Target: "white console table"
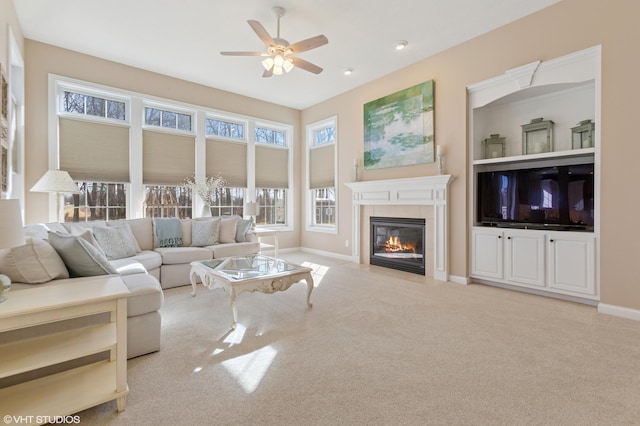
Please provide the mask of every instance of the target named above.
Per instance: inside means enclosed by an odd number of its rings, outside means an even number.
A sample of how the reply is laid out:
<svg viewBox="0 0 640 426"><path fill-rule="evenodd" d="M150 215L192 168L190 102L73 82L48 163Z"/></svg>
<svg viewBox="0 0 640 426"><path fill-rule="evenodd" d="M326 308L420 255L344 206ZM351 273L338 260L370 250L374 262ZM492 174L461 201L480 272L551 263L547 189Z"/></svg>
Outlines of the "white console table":
<svg viewBox="0 0 640 426"><path fill-rule="evenodd" d="M278 239L278 231L273 229L263 228L256 228L252 231L257 235L260 242L260 250L273 248L274 250L274 257L278 258L278 250L279 246ZM266 236L269 237L273 237L273 244L268 244L263 242L262 238Z"/></svg>
<svg viewBox="0 0 640 426"><path fill-rule="evenodd" d="M61 321L104 313L110 314L107 322L69 329L61 327L56 331L35 335L38 337L7 339L6 343L0 343L0 380L64 362L109 351L108 359L72 368L0 389L0 414L25 418L30 423L47 423L55 416L65 416L111 400L117 400L117 411L124 411L128 392L126 351L127 333L127 298L130 292L118 276L103 276L76 279L64 283L8 292L6 301L0 304L0 334L50 324Z"/></svg>

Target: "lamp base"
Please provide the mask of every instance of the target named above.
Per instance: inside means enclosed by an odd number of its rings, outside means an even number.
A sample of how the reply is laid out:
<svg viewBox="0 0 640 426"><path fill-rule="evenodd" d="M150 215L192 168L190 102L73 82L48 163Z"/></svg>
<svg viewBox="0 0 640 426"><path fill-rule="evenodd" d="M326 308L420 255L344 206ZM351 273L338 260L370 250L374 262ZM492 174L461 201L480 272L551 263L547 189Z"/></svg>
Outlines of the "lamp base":
<svg viewBox="0 0 640 426"><path fill-rule="evenodd" d="M1 274L0 275L0 303L1 303L8 299L3 295L3 293L8 292L11 288L11 280L7 275Z"/></svg>

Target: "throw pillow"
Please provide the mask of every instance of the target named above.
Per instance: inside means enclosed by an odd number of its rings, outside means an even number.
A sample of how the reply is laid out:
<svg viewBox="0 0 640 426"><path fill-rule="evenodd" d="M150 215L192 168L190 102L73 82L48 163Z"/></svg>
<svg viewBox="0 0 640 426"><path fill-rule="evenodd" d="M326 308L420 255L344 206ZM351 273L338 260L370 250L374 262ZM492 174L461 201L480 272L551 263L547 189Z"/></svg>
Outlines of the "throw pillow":
<svg viewBox="0 0 640 426"><path fill-rule="evenodd" d="M191 245L195 247L202 247L217 244L219 239L220 227L220 218L214 218L216 219L202 220L197 220L192 222L192 238Z"/></svg>
<svg viewBox="0 0 640 426"><path fill-rule="evenodd" d="M14 282L33 284L44 283L56 279L68 278L69 274L63 261L54 249L49 243L41 239L31 238L27 238L25 245L17 247L0 250L0 273L7 275Z"/></svg>
<svg viewBox="0 0 640 426"><path fill-rule="evenodd" d="M230 217L224 217L221 219L220 228L219 243L235 243L236 229L239 216L232 216Z"/></svg>
<svg viewBox="0 0 640 426"><path fill-rule="evenodd" d="M251 228L252 222L251 220L245 220L241 219L237 221L235 241L238 242L246 242L246 234L249 230Z"/></svg>
<svg viewBox="0 0 640 426"><path fill-rule="evenodd" d="M125 227L130 236L132 241L134 242L134 246L136 253L142 252L140 245L133 231L132 226L140 226L144 227L145 223L145 219L131 219L129 220L122 220L108 221L105 226L112 227L121 227L121 226Z"/></svg>
<svg viewBox="0 0 640 426"><path fill-rule="evenodd" d="M131 233L125 223L119 226L105 227L94 227L92 228L95 238L109 260L113 260L118 259L135 256L136 254L135 245L135 241Z"/></svg>
<svg viewBox="0 0 640 426"><path fill-rule="evenodd" d="M109 263L107 259L91 244L81 237L68 234L49 232L49 244L53 247L63 260L68 270L71 277L91 276L113 274L118 273Z"/></svg>

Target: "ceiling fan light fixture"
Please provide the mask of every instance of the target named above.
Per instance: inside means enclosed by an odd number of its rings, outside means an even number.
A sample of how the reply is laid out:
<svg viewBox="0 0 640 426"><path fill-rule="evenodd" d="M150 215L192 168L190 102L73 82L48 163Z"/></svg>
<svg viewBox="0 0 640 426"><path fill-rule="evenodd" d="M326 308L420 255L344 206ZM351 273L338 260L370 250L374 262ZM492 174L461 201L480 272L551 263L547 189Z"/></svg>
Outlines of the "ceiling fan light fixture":
<svg viewBox="0 0 640 426"><path fill-rule="evenodd" d="M394 46L395 50L402 50L407 47L408 43L406 40L400 40L396 42L395 42Z"/></svg>
<svg viewBox="0 0 640 426"><path fill-rule="evenodd" d="M284 58L280 55L276 55L273 60L275 66L282 67L284 63Z"/></svg>
<svg viewBox="0 0 640 426"><path fill-rule="evenodd" d="M262 61L262 64L264 68L268 71L274 66L274 62L273 58L269 57L268 57Z"/></svg>
<svg viewBox="0 0 640 426"><path fill-rule="evenodd" d="M284 62L283 64L283 68L286 73L290 72L293 68L294 67L293 63L291 59L287 58Z"/></svg>
<svg viewBox="0 0 640 426"><path fill-rule="evenodd" d="M273 74L276 75L282 75L283 73L283 68L280 66L274 65L273 70Z"/></svg>

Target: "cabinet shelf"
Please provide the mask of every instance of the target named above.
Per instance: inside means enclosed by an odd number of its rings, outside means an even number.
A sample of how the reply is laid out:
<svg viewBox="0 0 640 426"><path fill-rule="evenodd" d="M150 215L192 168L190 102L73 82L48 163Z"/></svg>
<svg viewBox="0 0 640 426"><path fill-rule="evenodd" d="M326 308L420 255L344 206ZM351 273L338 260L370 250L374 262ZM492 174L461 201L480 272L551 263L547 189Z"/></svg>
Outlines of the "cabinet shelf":
<svg viewBox="0 0 640 426"><path fill-rule="evenodd" d="M551 160L563 158L593 157L595 154L595 148L582 148L584 149L579 149L560 151L523 155L495 158L477 160L473 161L473 165L502 164L524 162L526 161Z"/></svg>
<svg viewBox="0 0 640 426"><path fill-rule="evenodd" d="M99 404L125 396L129 390L127 385L121 392L116 390L116 372L117 366L115 362L101 361L100 362L83 366L0 390L0 412L9 413L13 416L54 416L69 415ZM38 423L37 418L33 418L32 423Z"/></svg>
<svg viewBox="0 0 640 426"><path fill-rule="evenodd" d="M44 367L54 365L65 361L103 352L112 349L116 343L116 323L109 323L89 327L85 327L44 336L15 342L2 346L6 354L0 364L0 378L3 378ZM45 347L49 350L41 351Z"/></svg>

